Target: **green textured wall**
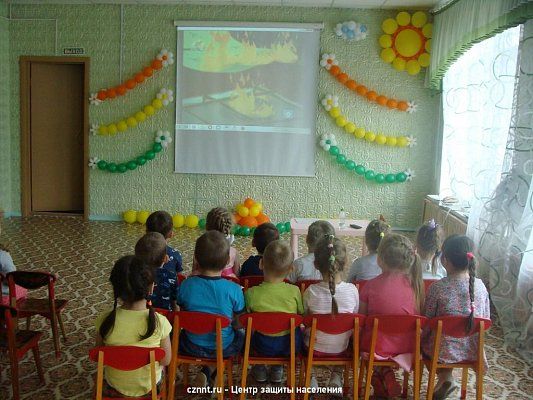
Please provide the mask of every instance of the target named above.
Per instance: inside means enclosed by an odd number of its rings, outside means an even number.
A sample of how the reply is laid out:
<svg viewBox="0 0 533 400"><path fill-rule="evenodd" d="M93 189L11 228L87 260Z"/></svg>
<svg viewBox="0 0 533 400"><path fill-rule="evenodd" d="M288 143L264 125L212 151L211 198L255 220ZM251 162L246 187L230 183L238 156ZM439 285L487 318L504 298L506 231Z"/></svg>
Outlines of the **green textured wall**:
<svg viewBox="0 0 533 400"><path fill-rule="evenodd" d="M365 181L337 165L317 147L315 178L189 175L173 173L173 151L168 151L146 166L125 174L113 174L92 170L90 181L90 214L94 216L114 216L126 209L166 209L172 212L205 214L211 207L219 205L230 207L249 195L263 202L266 212L275 220L285 220L291 216L334 216L342 206L354 217L371 218L383 213L397 226L414 227L420 220L422 197L431 190L433 178L433 151L435 144L437 101L423 86L423 74L415 77L397 73L379 59L378 39L382 20L396 13L392 11L301 8L240 7L229 6L123 6L123 78L129 77L147 63L164 47L175 50L176 33L173 20L225 20L291 22L325 22L325 28L321 37L321 52L335 53L341 64L356 80L392 97L416 100L420 110L412 115L386 109L354 96L336 82L324 71L320 72L319 94L338 93L343 111L354 121L373 131L394 134L414 134L418 140L418 147L397 150L360 141L340 131L322 110L318 109L317 135L326 132L334 132L347 156L376 170L400 171L410 167L416 171L416 179L409 184L379 185ZM119 81L120 28L121 7L117 5L12 5L12 18L52 18L58 20L58 49L67 46L83 46L91 59L91 92L117 85ZM49 21L11 21L10 25L11 89L11 150L13 155L19 152L18 59L20 55L53 55L55 42L55 24ZM90 154L103 159L121 162L144 152L153 140L155 129L173 130L175 117L173 107L169 107L140 126L113 137L90 137ZM119 120L149 103L160 87L175 87L175 70L165 69L122 98L90 108L91 122L108 123ZM351 43L335 38L333 31L336 22L354 19L367 25L370 32L366 40ZM18 159L11 165L12 211L20 210Z"/></svg>
<svg viewBox="0 0 533 400"><path fill-rule="evenodd" d="M11 176L10 157L11 159L10 143L11 143L9 118L10 114L10 102L9 95L10 85L9 62L9 22L7 18L8 12L6 3L0 0L0 75L2 82L0 85L0 210L11 210Z"/></svg>

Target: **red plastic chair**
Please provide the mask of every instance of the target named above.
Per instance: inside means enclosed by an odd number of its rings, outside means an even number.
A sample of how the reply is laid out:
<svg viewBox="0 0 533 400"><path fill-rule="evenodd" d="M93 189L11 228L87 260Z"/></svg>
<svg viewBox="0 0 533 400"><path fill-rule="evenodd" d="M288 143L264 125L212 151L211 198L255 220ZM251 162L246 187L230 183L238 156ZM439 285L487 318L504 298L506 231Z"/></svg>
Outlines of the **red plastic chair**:
<svg viewBox="0 0 533 400"><path fill-rule="evenodd" d="M17 323L18 311L14 308L7 305L0 305L0 351L8 350L11 368L11 381L14 400L19 400L20 396L19 383L19 376L18 361L30 350L32 350L36 365L38 374L40 380L44 385L44 376L40 358L39 347L39 343L42 333L28 330L18 330Z"/></svg>
<svg viewBox="0 0 533 400"><path fill-rule="evenodd" d="M183 382L186 389L188 386L188 371L189 365L205 365L216 366L217 370L217 379L216 386L220 389L217 394L217 398L222 400L224 395L224 370L227 369L228 373L228 385L230 388L233 384L232 374L233 366L233 357L223 358L222 328L230 326L231 320L225 316L221 315L198 312L179 311L170 313L167 317L173 323L172 342L173 355L169 367L169 382L168 399L174 399L177 368L182 364L185 368ZM181 329L194 334L204 334L216 332L216 359L204 358L182 355L179 352L179 337Z"/></svg>
<svg viewBox="0 0 533 400"><path fill-rule="evenodd" d="M158 393L157 388L155 362L159 361L165 357L165 351L160 347L150 348L135 346L101 346L93 348L89 351L89 358L98 363L95 399L98 400L129 400L133 399L148 400L167 399L165 377L163 373L161 384L162 392ZM145 366L150 364L151 391L149 394L139 397L118 397L114 396L110 397L103 396L103 384L104 366L108 366L123 371L131 371Z"/></svg>
<svg viewBox="0 0 533 400"><path fill-rule="evenodd" d="M178 280L178 284L181 284L186 278L187 280L187 276L185 274L179 273L177 275Z"/></svg>
<svg viewBox="0 0 533 400"><path fill-rule="evenodd" d="M67 300L55 299L55 288L56 276L47 272L21 271L14 271L6 275L8 281L9 289L10 305L17 308L19 317L27 319L26 329L30 330L31 317L35 315L40 315L50 320L52 329L56 358L60 357L60 349L58 329L58 321L64 339L66 342L66 336L64 326L61 317L61 312L67 304ZM16 289L15 285L31 290L47 286L48 290L48 298L30 298L16 299Z"/></svg>
<svg viewBox="0 0 533 400"><path fill-rule="evenodd" d="M368 280L355 280L351 282L355 285L357 286L358 292L361 292L363 288L367 281Z"/></svg>
<svg viewBox="0 0 533 400"><path fill-rule="evenodd" d="M292 389L290 396L291 400L295 400L296 379L295 375L296 365L296 354L295 329L303 323L303 317L297 314L273 312L263 312L261 313L250 313L244 314L239 317L239 321L242 326L246 327L246 336L244 354L242 359L241 392L240 399L244 400L246 395L245 391L249 365L259 364L278 365L287 365L288 386ZM290 353L289 357L270 357L255 355L250 356L252 331L257 331L261 333L270 335L282 332L287 330L290 330Z"/></svg>
<svg viewBox="0 0 533 400"><path fill-rule="evenodd" d="M221 277L227 280L231 281L239 285L240 285L240 281L239 278L238 278L234 276L223 276Z"/></svg>
<svg viewBox="0 0 533 400"><path fill-rule="evenodd" d="M300 280L296 282L296 284L300 289L302 296L305 291L310 285L322 282L322 280L318 280L312 279L314 280Z"/></svg>
<svg viewBox="0 0 533 400"><path fill-rule="evenodd" d="M260 285L264 280L264 276L260 275L255 275L253 276L248 276L240 277L240 284L243 288L244 293L248 288L249 288Z"/></svg>
<svg viewBox="0 0 533 400"><path fill-rule="evenodd" d="M300 373L300 385L305 376L305 384L303 387L309 387L311 375L312 367L316 365L341 365L345 367L344 378L345 387L348 383L349 379L349 371L352 367L353 379L353 400L357 399L359 394L358 380L359 347L360 327L364 325L365 316L360 314L350 313L345 313L336 315L328 314L315 314L306 316L303 323L310 331L309 347L307 356L304 360L304 367ZM336 335L352 331L353 338L352 355L347 350L345 355L339 355L314 358L314 351L316 331L320 331L329 334ZM305 391L304 400L309 399L309 393ZM305 375L303 373L303 369L305 369Z"/></svg>
<svg viewBox="0 0 533 400"><path fill-rule="evenodd" d="M364 374L364 370L366 367L366 377L364 395L364 399L368 400L370 396L370 391L371 379L374 367L389 367L398 368L399 366L395 361L385 360L383 361L375 359L376 348L379 348L378 344L379 336L383 335L388 336L411 334L413 338L413 348L412 353L414 354L413 363L413 399L418 400L420 397L420 389L422 369L420 364L421 360L420 344L422 327L427 323L427 317L416 315L372 315L367 317L365 322L365 326L372 331L369 349L362 349L362 351L368 352L368 358L364 357L362 361L360 376L360 383ZM403 392L402 397L407 398L408 381L409 374L404 372Z"/></svg>
<svg viewBox="0 0 533 400"><path fill-rule="evenodd" d="M465 334L465 328L469 317L461 316L443 316L431 319L428 324L430 330L435 332L433 352L430 359L424 361L429 371L427 398L429 400L433 399L435 380L435 375L438 368L462 368L461 399L466 399L466 389L468 381L468 368L472 368L476 374L476 400L482 400L483 396L484 349L484 336L486 331L491 328L492 322L490 319L480 318L474 318L473 328L471 332ZM478 352L476 360L465 360L459 363L448 364L438 362L442 335L458 338L469 337L478 333Z"/></svg>
<svg viewBox="0 0 533 400"><path fill-rule="evenodd" d="M432 284L439 281L438 279L425 279L423 280L424 284L425 293L427 294L427 293L429 289Z"/></svg>

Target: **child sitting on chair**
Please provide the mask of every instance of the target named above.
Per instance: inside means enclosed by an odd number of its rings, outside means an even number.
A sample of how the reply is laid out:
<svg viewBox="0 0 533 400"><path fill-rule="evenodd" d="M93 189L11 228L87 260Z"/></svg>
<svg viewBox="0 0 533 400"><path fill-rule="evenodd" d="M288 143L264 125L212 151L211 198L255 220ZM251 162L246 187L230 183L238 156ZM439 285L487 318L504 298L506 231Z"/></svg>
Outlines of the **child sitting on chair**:
<svg viewBox="0 0 533 400"><path fill-rule="evenodd" d="M301 294L298 286L283 282L292 267L293 255L289 245L285 242L277 240L270 243L266 248L262 259L260 263L264 273L264 282L247 290L245 294L247 312L276 312L298 314L303 314L303 307ZM260 355L269 357L288 356L290 352L290 332L273 335L268 335L255 332L252 337L251 347ZM254 365L252 371L254 377L257 382L265 382L267 378L267 368L263 365ZM270 369L270 382L275 383L281 382L284 368L280 365L273 365ZM296 352L298 353L302 343L301 332L299 327L296 331Z"/></svg>
<svg viewBox="0 0 533 400"><path fill-rule="evenodd" d="M139 239L135 246L135 255L140 258L153 268L155 279L155 283L152 295L150 297L153 306L157 308L173 311L177 310L178 281L176 273L168 269L167 264L168 258L166 240L160 233L154 232L149 232Z"/></svg>
<svg viewBox="0 0 533 400"><path fill-rule="evenodd" d="M308 254L295 260L292 272L288 275L287 279L291 282L295 283L302 280L322 280L322 276L319 270L315 268L314 261L315 257L314 252L317 243L327 235L334 235L335 231L334 227L329 222L320 220L314 222L309 226L306 241L308 249Z"/></svg>
<svg viewBox="0 0 533 400"><path fill-rule="evenodd" d="M230 245L224 234L215 230L209 230L197 239L194 251L194 270L199 273L188 278L181 283L178 298L178 303L182 311L192 311L223 315L231 319L236 315L243 312L245 308L244 298L241 287L235 283L221 277L221 274L229 260ZM216 338L214 334L194 334L182 330L179 345L179 352L186 355L209 358L216 358ZM230 326L222 329L223 356L228 357L237 354L241 351L244 341L244 334L242 330L235 330ZM215 371L204 365L196 380L196 386L203 387L212 384Z"/></svg>
<svg viewBox="0 0 533 400"><path fill-rule="evenodd" d="M108 311L99 315L95 323L97 332L96 346L124 346L161 347L165 352L165 356L156 367L157 382L161 380L162 368L170 363L171 355L171 344L169 335L171 330L171 326L168 320L160 314L155 312L151 306L147 306L147 298L151 293L154 281L152 268L139 258L129 255L121 258L116 262L111 272L110 279L113 289L114 306L112 311ZM143 396L151 391L151 380L150 365L128 372L106 367L105 372L105 380L109 386L124 395L134 397Z"/></svg>
<svg viewBox="0 0 533 400"><path fill-rule="evenodd" d="M167 242L174 236L173 227L173 220L169 213L162 211L156 211L149 216L146 222L146 232L156 232L162 234ZM168 255L168 259L164 266L164 268L177 274L183 271L182 264L182 257L179 251L170 247L167 243L166 250L166 254Z"/></svg>
<svg viewBox="0 0 533 400"><path fill-rule="evenodd" d="M423 279L440 279L446 276L446 272L441 263L439 258L442 241L443 231L441 226L432 219L418 229L416 240L416 248L422 263Z"/></svg>
<svg viewBox="0 0 533 400"><path fill-rule="evenodd" d="M264 251L267 245L271 242L279 239L279 232L274 224L270 223L263 223L256 228L253 235L252 246L256 248L258 254L250 256L243 264L240 273L240 277L253 276L263 276L263 271L260 267L260 262L263 256Z"/></svg>

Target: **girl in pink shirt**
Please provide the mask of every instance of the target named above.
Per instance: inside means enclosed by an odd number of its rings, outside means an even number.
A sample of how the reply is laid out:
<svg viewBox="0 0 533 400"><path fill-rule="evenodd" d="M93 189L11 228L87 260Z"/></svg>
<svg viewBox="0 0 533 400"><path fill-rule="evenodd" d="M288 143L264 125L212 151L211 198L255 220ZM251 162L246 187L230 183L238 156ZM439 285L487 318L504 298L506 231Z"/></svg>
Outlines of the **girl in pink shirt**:
<svg viewBox="0 0 533 400"><path fill-rule="evenodd" d="M423 308L424 291L420 257L416 254L414 246L406 237L396 234L388 234L382 239L377 252L377 262L383 271L381 275L367 282L361 291L359 313L368 315L391 314L405 314L414 315L419 314ZM396 335L391 337L379 336L375 355L380 358L392 358L405 368L410 369L411 364L409 355L412 351L414 343L411 336ZM375 396L380 397L395 397L401 395L401 386L396 380L394 372L391 368L382 368L375 371L372 378ZM371 328L363 332L362 349L370 349Z"/></svg>

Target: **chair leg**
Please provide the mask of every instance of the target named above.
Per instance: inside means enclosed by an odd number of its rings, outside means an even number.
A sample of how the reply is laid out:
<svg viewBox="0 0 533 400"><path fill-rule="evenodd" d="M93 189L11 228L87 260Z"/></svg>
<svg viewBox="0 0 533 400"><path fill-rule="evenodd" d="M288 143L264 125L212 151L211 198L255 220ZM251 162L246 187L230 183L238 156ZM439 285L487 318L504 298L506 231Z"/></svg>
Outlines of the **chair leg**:
<svg viewBox="0 0 533 400"><path fill-rule="evenodd" d="M13 400L19 400L20 398L19 385L19 381L18 360L16 354L16 349L14 352L10 351L9 353L11 364L11 371L12 379L11 377L12 384L13 396Z"/></svg>
<svg viewBox="0 0 533 400"><path fill-rule="evenodd" d="M350 372L349 366L345 365L343 371L344 371L343 376L344 374L343 381L343 389L342 387L343 393L343 397L344 395L344 393L348 393L350 385L349 386Z"/></svg>
<svg viewBox="0 0 533 400"><path fill-rule="evenodd" d="M38 344L32 348L32 351L36 365L37 370L39 378L42 384L45 380L40 357L40 353L39 349Z"/></svg>
<svg viewBox="0 0 533 400"><path fill-rule="evenodd" d="M476 373L476 400L483 400L483 370L477 370Z"/></svg>
<svg viewBox="0 0 533 400"><path fill-rule="evenodd" d="M373 366L369 361L365 368L367 368L366 375L365 390L364 394L364 398L365 400L369 400L370 396L370 392L371 380L373 373Z"/></svg>
<svg viewBox="0 0 533 400"><path fill-rule="evenodd" d="M408 388L409 374L408 372L404 370L403 375L403 383L402 398L407 398L408 392ZM415 373L414 375L416 375Z"/></svg>
<svg viewBox="0 0 533 400"><path fill-rule="evenodd" d="M57 317L59 324L59 325L63 338L64 341L67 341L67 339L64 326L62 319L61 314L60 312L57 313Z"/></svg>
<svg viewBox="0 0 533 400"><path fill-rule="evenodd" d="M28 316L26 319L26 330L30 330L31 320L31 316Z"/></svg>
<svg viewBox="0 0 533 400"><path fill-rule="evenodd" d="M52 313L50 320L52 329L52 333L54 344L56 358L60 358L60 346L59 339L58 326L57 317L56 313Z"/></svg>
<svg viewBox="0 0 533 400"><path fill-rule="evenodd" d="M468 380L468 368L463 368L462 370L461 389L461 399L466 399L467 388Z"/></svg>
<svg viewBox="0 0 533 400"><path fill-rule="evenodd" d="M430 368L428 368L429 376L428 375L427 395L427 400L432 400L433 398L435 382L435 375L436 371L434 371Z"/></svg>
<svg viewBox="0 0 533 400"><path fill-rule="evenodd" d="M364 374L365 376L365 365L363 361L364 360L361 360L360 365L358 381L358 392L357 397L359 397L363 395L363 385L362 385Z"/></svg>

